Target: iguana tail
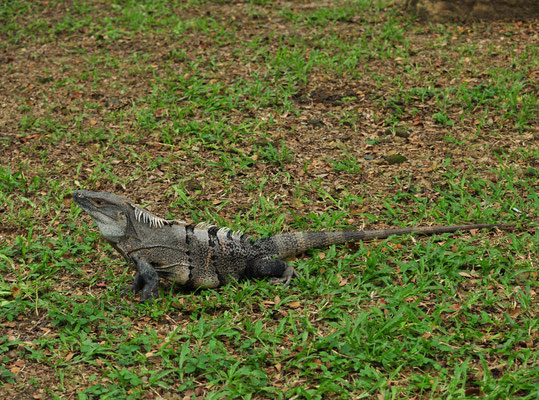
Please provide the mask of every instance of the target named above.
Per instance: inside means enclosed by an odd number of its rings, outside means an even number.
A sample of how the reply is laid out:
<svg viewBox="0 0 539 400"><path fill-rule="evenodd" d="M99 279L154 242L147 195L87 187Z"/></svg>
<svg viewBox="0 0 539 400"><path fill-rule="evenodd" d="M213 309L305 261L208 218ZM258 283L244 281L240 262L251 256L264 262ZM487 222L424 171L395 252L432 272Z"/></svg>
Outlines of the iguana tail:
<svg viewBox="0 0 539 400"><path fill-rule="evenodd" d="M276 248L278 258L282 259L300 254L310 249L327 247L333 244L340 244L352 241L379 239L383 239L393 235L419 234L424 235L429 235L447 233L458 231L468 231L476 229L488 229L492 228L509 229L513 227L513 224L473 224L471 225L437 226L431 227L416 227L395 229L379 230L354 230L327 232L299 232L282 234L276 235L268 239L272 241Z"/></svg>

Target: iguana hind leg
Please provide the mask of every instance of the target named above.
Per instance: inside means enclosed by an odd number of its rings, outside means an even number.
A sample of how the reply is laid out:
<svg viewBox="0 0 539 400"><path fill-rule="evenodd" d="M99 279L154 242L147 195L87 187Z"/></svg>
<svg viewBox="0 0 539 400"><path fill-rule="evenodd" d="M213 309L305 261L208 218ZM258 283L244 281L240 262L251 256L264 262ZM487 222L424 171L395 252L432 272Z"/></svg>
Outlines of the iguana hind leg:
<svg viewBox="0 0 539 400"><path fill-rule="evenodd" d="M272 278L270 281L272 284L277 285L281 284L283 288L286 288L290 283L293 277L294 278L298 278L299 280L300 276L299 273L291 266L287 264L287 266L280 278L278 277Z"/></svg>
<svg viewBox="0 0 539 400"><path fill-rule="evenodd" d="M294 277L299 278L299 275L294 268L282 260L269 258L263 257L265 258L258 258L250 262L247 275L252 278L264 278L271 277L271 283L276 285L281 284L286 288Z"/></svg>

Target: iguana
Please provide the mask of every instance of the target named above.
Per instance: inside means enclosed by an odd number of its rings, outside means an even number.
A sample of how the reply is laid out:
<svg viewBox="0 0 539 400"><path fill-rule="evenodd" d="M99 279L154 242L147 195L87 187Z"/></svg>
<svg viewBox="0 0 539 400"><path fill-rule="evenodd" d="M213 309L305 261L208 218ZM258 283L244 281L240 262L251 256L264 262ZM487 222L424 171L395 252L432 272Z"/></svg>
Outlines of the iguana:
<svg viewBox="0 0 539 400"><path fill-rule="evenodd" d="M248 278L273 278L273 282L288 285L292 278L299 276L294 268L282 260L302 253L307 250L352 241L387 238L392 235L417 234L437 234L486 228L509 228L513 224L483 224L408 228L381 230L356 230L325 232L302 232L286 233L256 240L237 232L203 223L197 225L174 220L165 220L137 206L125 197L106 192L96 192L80 190L73 193L73 200L92 217L105 239L129 262L133 263L137 270L131 290L135 292L141 291L141 302L158 297L158 280L162 278L193 288L214 288L230 281Z"/></svg>

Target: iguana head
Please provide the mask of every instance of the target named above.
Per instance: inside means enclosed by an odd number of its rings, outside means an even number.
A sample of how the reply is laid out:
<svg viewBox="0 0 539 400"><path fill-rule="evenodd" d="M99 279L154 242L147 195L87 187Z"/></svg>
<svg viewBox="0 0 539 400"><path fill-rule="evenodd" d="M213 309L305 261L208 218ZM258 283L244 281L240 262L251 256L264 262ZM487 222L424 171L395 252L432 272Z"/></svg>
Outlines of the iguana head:
<svg viewBox="0 0 539 400"><path fill-rule="evenodd" d="M96 192L80 190L73 193L73 198L76 203L93 218L102 234L109 242L117 242L126 235L128 227L129 216L133 211L133 206L127 198L106 192Z"/></svg>

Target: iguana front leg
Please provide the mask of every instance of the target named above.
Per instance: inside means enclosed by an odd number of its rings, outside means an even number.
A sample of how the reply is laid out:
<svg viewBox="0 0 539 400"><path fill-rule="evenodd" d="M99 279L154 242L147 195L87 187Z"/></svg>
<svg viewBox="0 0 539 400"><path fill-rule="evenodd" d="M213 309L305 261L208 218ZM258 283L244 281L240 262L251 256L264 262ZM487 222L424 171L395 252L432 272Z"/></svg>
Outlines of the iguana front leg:
<svg viewBox="0 0 539 400"><path fill-rule="evenodd" d="M144 286L144 280L141 275L137 272L135 276L134 275L134 280L132 284L128 287L125 287L122 291L122 295L126 295L130 292L136 293L141 290Z"/></svg>
<svg viewBox="0 0 539 400"><path fill-rule="evenodd" d="M158 298L158 283L159 279L156 270L146 260L136 257L132 257L137 270L134 280L130 288L135 293L142 290L140 301L143 302L151 298Z"/></svg>

